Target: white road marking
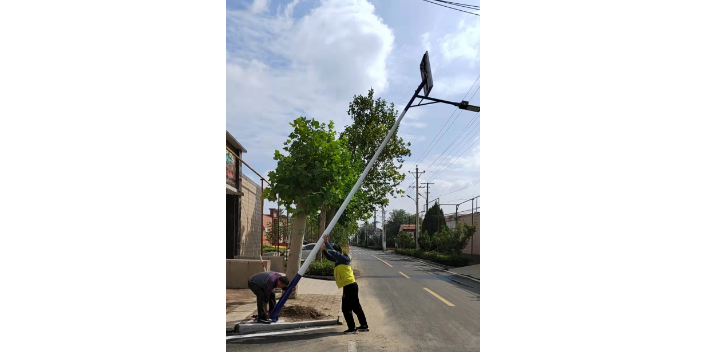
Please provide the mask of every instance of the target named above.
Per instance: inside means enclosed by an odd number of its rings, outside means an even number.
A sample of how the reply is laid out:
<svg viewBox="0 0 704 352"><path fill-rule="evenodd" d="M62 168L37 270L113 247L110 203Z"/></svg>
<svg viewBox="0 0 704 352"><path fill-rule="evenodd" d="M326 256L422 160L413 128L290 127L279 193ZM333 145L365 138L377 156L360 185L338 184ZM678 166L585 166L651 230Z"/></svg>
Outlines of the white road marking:
<svg viewBox="0 0 704 352"><path fill-rule="evenodd" d="M300 329L292 330L278 331L263 333L259 333L243 335L235 335L227 336L225 340L248 338L252 337L269 336L286 334L302 332L309 331L327 329L336 328L336 326L327 326L323 327L316 327Z"/></svg>
<svg viewBox="0 0 704 352"><path fill-rule="evenodd" d="M357 352L357 345L355 341L349 341L348 344L348 352Z"/></svg>

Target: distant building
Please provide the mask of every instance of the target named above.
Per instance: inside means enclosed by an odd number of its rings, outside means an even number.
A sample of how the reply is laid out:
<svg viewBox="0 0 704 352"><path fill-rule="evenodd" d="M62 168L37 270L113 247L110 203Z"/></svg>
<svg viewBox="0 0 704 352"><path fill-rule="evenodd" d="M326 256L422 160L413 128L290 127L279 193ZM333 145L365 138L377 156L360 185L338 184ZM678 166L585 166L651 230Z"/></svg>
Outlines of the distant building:
<svg viewBox="0 0 704 352"><path fill-rule="evenodd" d="M278 210L275 208L269 208L269 214L264 214L264 244L276 247L277 244L275 240L273 244L265 238L267 238L266 234L270 232L274 233L274 239L276 239L277 237L276 231L281 231L278 235L278 244L279 246L288 247L288 239L286 235L287 221L288 220L285 216L280 219L281 225L279 230L276 226L276 222L280 220L279 219Z"/></svg>
<svg viewBox="0 0 704 352"><path fill-rule="evenodd" d="M405 232L413 234L415 234L415 230L416 226L415 224L402 224L400 227L399 233L400 232Z"/></svg>

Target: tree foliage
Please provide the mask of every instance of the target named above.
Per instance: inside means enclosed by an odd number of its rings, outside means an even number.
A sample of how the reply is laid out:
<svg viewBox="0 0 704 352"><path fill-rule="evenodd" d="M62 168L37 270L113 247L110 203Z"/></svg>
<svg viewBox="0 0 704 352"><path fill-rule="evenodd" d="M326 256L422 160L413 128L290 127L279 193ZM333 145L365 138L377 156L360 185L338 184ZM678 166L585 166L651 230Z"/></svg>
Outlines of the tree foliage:
<svg viewBox="0 0 704 352"><path fill-rule="evenodd" d="M436 232L440 231L447 228L444 214L437 201L426 213L424 218L422 222L422 231L427 233L432 238Z"/></svg>
<svg viewBox="0 0 704 352"><path fill-rule="evenodd" d="M291 125L294 129L285 143L284 151L288 154L275 151L274 160L278 161L276 169L268 174L271 187L264 190L264 197L272 202L278 198L285 207L290 208L294 206L293 213L302 212L306 213L310 210L318 209L327 201L339 199L350 168L350 153L346 147L347 142L344 138L336 139L333 122L326 124L300 116Z"/></svg>
<svg viewBox="0 0 704 352"><path fill-rule="evenodd" d="M399 234L401 225L404 224L415 224L415 216L409 213L402 209L393 209L388 215L388 220L385 226L386 234L387 246L394 246L396 239Z"/></svg>
<svg viewBox="0 0 704 352"><path fill-rule="evenodd" d="M351 158L351 164L354 168L354 174L359 176L379 147L398 117L398 112L394 107L393 103L389 104L381 98L374 99L374 90L370 89L366 95L355 95L349 105L348 115L352 118L352 124L345 127L341 136L346 139ZM353 200L349 206L351 218L357 220L368 218L376 207L388 205L388 197L404 191L396 188L405 178L405 174L399 171L405 158L411 155L409 147L411 143L405 143L396 130L382 151ZM349 191L356 180L347 185Z"/></svg>
<svg viewBox="0 0 704 352"><path fill-rule="evenodd" d="M337 202L341 197L344 186L349 183L350 156L345 138L337 138L332 121L327 124L303 117L299 117L291 123L293 130L283 148L286 153L275 150L274 158L277 162L276 169L268 174L271 187L264 190L263 197L271 201L278 199L287 209L291 209L294 216L292 233L290 240L291 255L287 269L287 276L293 277L300 268L300 258L304 235L304 231L309 212L315 211L327 202ZM295 290L291 297L296 297Z"/></svg>

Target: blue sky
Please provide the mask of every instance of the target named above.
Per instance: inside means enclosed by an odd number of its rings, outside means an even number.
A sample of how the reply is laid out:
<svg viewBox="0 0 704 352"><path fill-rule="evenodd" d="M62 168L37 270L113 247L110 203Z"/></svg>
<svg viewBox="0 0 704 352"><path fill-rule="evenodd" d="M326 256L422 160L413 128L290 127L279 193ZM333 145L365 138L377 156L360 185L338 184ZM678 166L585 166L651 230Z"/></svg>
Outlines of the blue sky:
<svg viewBox="0 0 704 352"><path fill-rule="evenodd" d="M479 17L415 0L243 0L227 2L227 129L248 151L243 158L263 176L275 168L274 151L281 148L291 129L288 123L301 115L323 121L334 120L339 131L352 122L347 115L347 107L354 94L365 94L369 88L374 88L375 95L395 104L400 111L420 82L419 64L424 52L429 51L435 86L430 96L453 101L470 100L470 104L480 105L479 52ZM402 171L414 169L416 162L426 173L419 182L431 182L430 199L440 196L441 203L455 203L479 194L480 115L467 111L461 112L449 105L436 104L410 109L401 124L399 134L411 144L412 155L404 164ZM415 203L406 197L391 201L389 209L400 208L415 212ZM408 175L401 187L413 195L414 178ZM443 206L446 212L454 212L455 206ZM471 208L466 202L459 211ZM244 173L258 179L250 170ZM276 206L265 201L265 208Z"/></svg>

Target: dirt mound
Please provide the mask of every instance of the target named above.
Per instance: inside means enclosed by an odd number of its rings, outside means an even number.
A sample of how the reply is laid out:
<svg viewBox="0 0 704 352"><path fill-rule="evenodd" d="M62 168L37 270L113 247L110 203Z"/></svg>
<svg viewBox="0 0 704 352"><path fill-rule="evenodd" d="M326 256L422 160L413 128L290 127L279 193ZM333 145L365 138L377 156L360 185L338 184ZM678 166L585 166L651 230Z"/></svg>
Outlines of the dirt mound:
<svg viewBox="0 0 704 352"><path fill-rule="evenodd" d="M320 312L314 308L310 307L293 305L294 306L285 306L282 310L280 316L283 317L297 319L313 319L311 320L321 319L329 316Z"/></svg>

